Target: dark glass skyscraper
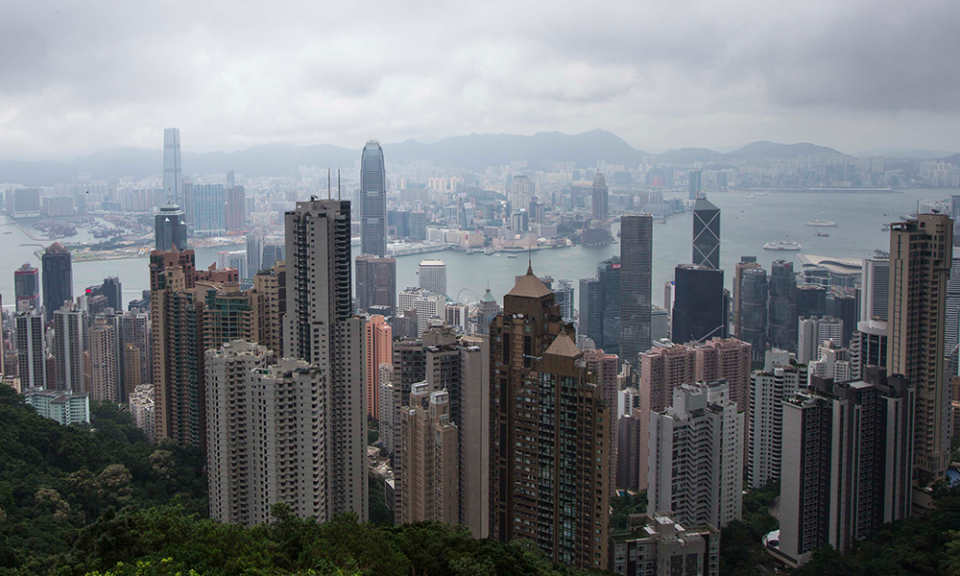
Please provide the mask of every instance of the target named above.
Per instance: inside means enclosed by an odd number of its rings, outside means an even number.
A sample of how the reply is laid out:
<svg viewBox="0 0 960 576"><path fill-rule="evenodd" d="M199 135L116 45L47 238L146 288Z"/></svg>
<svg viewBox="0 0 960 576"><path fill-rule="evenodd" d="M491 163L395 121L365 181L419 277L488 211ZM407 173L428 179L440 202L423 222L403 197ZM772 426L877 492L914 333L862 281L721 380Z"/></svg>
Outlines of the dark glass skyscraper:
<svg viewBox="0 0 960 576"><path fill-rule="evenodd" d="M693 264L704 267L716 269L720 269L720 209L702 197L697 199L694 206L693 229Z"/></svg>
<svg viewBox="0 0 960 576"><path fill-rule="evenodd" d="M178 250L182 251L187 249L187 227L183 211L178 205L172 202L167 202L155 217L155 249L162 251Z"/></svg>
<svg viewBox="0 0 960 576"><path fill-rule="evenodd" d="M374 255L382 258L386 256L386 188L385 165L382 149L378 141L370 140L364 147L361 160L360 187L361 253L365 255Z"/></svg>
<svg viewBox="0 0 960 576"><path fill-rule="evenodd" d="M601 286L597 278L582 278L579 284L579 326L578 334L592 339L598 346L602 347L603 329L603 295Z"/></svg>
<svg viewBox="0 0 960 576"><path fill-rule="evenodd" d="M652 216L648 214L624 214L621 219L620 262L620 356L623 361L628 362L635 368L639 368L638 355L648 350L651 346L651 321L652 255L653 237Z"/></svg>
<svg viewBox="0 0 960 576"><path fill-rule="evenodd" d="M383 258L367 255L361 255L356 257L356 296L360 310L366 313L371 313L371 306L388 306L390 309L389 316L397 314L396 258Z"/></svg>
<svg viewBox="0 0 960 576"><path fill-rule="evenodd" d="M619 256L614 256L598 264L597 275L603 295L603 340L602 347L608 354L619 354L620 326L620 316L621 312L620 299L621 271L621 262Z"/></svg>
<svg viewBox="0 0 960 576"><path fill-rule="evenodd" d="M42 273L44 316L46 322L52 320L54 311L59 310L63 305L65 301L73 301L72 259L70 253L57 241L47 248L42 257Z"/></svg>
<svg viewBox="0 0 960 576"><path fill-rule="evenodd" d="M723 284L723 271L694 265L679 265L675 271L675 288L676 292L672 317L672 338L675 343L701 342L714 337L727 338L726 300Z"/></svg>
<svg viewBox="0 0 960 576"><path fill-rule="evenodd" d="M761 268L750 268L742 270L739 291L739 326L740 330L739 339L750 344L754 360L763 360L767 346L767 304L769 288L766 271Z"/></svg>
<svg viewBox="0 0 960 576"><path fill-rule="evenodd" d="M796 298L797 284L792 261L778 260L771 263L771 271L769 279L769 299L768 306L769 330L768 335L771 346L793 352L797 351L798 322Z"/></svg>

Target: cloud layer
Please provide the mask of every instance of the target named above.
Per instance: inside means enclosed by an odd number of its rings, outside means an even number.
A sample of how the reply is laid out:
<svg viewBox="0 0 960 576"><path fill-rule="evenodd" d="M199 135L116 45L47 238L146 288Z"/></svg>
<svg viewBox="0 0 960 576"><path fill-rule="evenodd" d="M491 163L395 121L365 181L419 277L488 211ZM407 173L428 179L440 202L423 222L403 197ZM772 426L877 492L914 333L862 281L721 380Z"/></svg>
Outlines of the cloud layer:
<svg viewBox="0 0 960 576"><path fill-rule="evenodd" d="M160 147L163 126L180 126L185 150L231 150L262 142L328 143L356 147L374 135L386 142L480 132L532 133L547 130L579 132L603 126L643 149L736 145L759 139L815 142L851 151L888 144L960 150L960 34L960 4L949 0L753 2L747 0L595 3L577 2L311 2L137 2L114 0L75 2L0 0L0 158L61 158L114 146Z"/></svg>

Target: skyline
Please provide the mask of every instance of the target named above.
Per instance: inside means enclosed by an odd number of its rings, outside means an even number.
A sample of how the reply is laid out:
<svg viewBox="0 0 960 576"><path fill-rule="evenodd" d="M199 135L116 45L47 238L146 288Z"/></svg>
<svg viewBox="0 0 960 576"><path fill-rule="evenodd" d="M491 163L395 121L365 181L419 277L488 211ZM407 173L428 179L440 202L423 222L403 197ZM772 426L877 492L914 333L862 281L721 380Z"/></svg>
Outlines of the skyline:
<svg viewBox="0 0 960 576"><path fill-rule="evenodd" d="M77 5L12 4L0 28L0 46L9 56L0 67L5 89L0 94L0 157L27 159L62 157L115 146L154 146L164 126L179 126L196 151L233 150L268 142L352 144L375 136L384 141L431 141L447 135L489 133L583 132L601 126L615 129L634 147L654 151L695 146L722 148L763 139L791 142L811 141L854 152L884 145L960 150L953 56L960 41L952 32L960 21L960 7L941 0L928 0L908 6L887 0L845 2L841 7L822 1L761 6L746 2L692 3L688 11L660 1L608 7L601 12L583 2L515 5L497 2L456 8L429 4L312 6L279 3L267 13L230 5L118 6L99 1Z"/></svg>

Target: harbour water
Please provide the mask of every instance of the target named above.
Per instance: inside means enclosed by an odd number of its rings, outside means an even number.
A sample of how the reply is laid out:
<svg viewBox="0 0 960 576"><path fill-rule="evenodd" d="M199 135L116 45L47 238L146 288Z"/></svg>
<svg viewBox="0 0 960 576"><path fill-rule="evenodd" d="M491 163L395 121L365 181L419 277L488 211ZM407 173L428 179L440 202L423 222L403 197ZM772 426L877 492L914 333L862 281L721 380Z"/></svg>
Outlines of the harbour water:
<svg viewBox="0 0 960 576"><path fill-rule="evenodd" d="M727 286L731 285L734 266L743 255L753 255L767 270L772 261L780 259L794 260L800 253L855 258L870 256L875 249L888 249L889 233L880 231L883 224L898 221L900 213L915 212L918 200L943 199L959 191L944 189L924 189L888 194L850 194L772 193L748 198L748 192L713 193L707 197L721 209L721 267L725 270ZM449 296L454 299L475 301L488 286L498 300L513 287L514 276L526 273L527 253L511 259L504 255L486 256L479 252L468 255L457 250L398 257L398 290L417 285L417 265L424 258L440 258L446 263ZM663 305L663 283L673 278L674 266L691 261L692 214L668 219L666 224L654 224L653 304ZM535 273L573 281L577 291L579 279L594 274L597 263L620 252L620 244L594 247L581 246L532 252L532 263ZM142 290L149 288L148 258L74 263L74 291L99 283L107 276L120 276L125 302L139 297ZM14 303L14 270L27 262L39 267L40 263L34 252L40 246L5 219L0 221L0 289L6 308ZM763 244L775 240L796 241L802 245L800 252L776 252L763 250ZM806 226L806 221L817 219L835 221L839 226L820 230L829 233L829 237L817 237L814 228ZM197 266L204 268L217 260L218 249L197 249Z"/></svg>

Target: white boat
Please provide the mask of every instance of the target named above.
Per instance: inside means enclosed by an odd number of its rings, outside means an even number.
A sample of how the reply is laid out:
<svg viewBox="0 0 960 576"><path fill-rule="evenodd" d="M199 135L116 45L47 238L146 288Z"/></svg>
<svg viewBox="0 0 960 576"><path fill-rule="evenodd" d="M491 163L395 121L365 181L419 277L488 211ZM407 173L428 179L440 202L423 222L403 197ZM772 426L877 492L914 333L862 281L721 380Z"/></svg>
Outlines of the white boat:
<svg viewBox="0 0 960 576"><path fill-rule="evenodd" d="M799 243L790 241L774 241L766 243L763 247L765 250L780 251L799 251L802 247Z"/></svg>
<svg viewBox="0 0 960 576"><path fill-rule="evenodd" d="M837 227L838 225L837 223L831 220L823 220L815 219L805 223L806 226L819 227Z"/></svg>

